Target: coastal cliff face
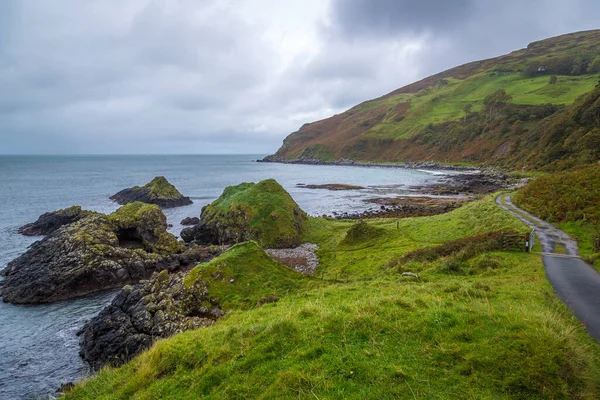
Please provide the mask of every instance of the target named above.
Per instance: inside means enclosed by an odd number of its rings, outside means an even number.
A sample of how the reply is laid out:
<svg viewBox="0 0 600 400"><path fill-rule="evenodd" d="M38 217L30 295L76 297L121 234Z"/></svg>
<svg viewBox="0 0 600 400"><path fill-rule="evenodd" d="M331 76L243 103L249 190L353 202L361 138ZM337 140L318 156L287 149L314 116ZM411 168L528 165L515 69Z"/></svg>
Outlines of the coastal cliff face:
<svg viewBox="0 0 600 400"><path fill-rule="evenodd" d="M467 163L499 165L529 169L563 169L575 165L584 165L600 159L599 101L600 91L595 88L600 77L595 66L600 56L600 30L570 34L532 43L527 48L496 58L465 64L404 87L379 98L362 103L345 112L320 121L306 124L285 139L281 148L264 161L328 162L342 160L386 162L431 161L442 163Z"/></svg>
<svg viewBox="0 0 600 400"><path fill-rule="evenodd" d="M171 234L167 232L166 217L157 206L135 202L122 207L108 216L98 213L86 212L86 216L77 221L62 226L31 246L23 255L8 263L7 268L1 272L6 277L1 283L2 297L5 302L20 303L44 303L76 297L106 289L113 288L148 277L154 271L165 269L174 270L181 267L181 262L187 261L179 255L184 252L184 246Z"/></svg>

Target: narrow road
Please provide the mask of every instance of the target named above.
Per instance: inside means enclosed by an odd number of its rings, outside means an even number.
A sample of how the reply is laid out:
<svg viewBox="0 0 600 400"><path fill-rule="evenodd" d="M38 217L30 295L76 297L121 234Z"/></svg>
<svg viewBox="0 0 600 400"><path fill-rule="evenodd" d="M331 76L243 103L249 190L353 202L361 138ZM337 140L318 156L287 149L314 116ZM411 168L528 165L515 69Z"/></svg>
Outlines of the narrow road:
<svg viewBox="0 0 600 400"><path fill-rule="evenodd" d="M503 194L496 198L497 204L508 212L514 215L527 225L535 230L536 239L540 241L543 250L542 254L547 276L558 296L571 310L574 314L586 327L591 336L600 342L600 274L578 257L577 243L569 235L550 224L534 216L519 208L512 203L509 195ZM560 249L563 253L557 253Z"/></svg>

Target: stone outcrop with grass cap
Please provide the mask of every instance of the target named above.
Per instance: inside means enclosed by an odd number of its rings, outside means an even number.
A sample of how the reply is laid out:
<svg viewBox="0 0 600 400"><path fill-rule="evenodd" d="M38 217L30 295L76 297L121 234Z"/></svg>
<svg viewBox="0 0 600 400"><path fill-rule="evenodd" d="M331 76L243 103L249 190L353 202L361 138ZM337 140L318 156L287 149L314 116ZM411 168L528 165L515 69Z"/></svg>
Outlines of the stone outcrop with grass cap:
<svg viewBox="0 0 600 400"><path fill-rule="evenodd" d="M110 199L122 205L137 201L150 204L155 204L162 208L170 208L188 205L192 204L192 200L188 197L183 196L164 176L158 176L144 186L135 186L131 188L125 189L111 196Z"/></svg>
<svg viewBox="0 0 600 400"><path fill-rule="evenodd" d="M233 244L250 240L256 240L262 247L277 248L284 248L295 247L301 244L301 235L305 228L307 217L305 213L279 183L272 178L255 183L242 183L238 185L227 187L219 198L209 205L203 208L199 224L183 230L180 236L187 242L195 242L205 244Z"/></svg>
<svg viewBox="0 0 600 400"><path fill-rule="evenodd" d="M196 263L202 259L202 255L191 250L185 251L185 246L167 231L166 218L158 206L136 202L125 205L110 215L91 212L84 218L62 226L41 240L34 243L24 254L9 263L2 273L6 278L0 283L4 302L17 303L46 303L80 296L107 289L119 287L149 277L154 271L179 269L183 266Z"/></svg>

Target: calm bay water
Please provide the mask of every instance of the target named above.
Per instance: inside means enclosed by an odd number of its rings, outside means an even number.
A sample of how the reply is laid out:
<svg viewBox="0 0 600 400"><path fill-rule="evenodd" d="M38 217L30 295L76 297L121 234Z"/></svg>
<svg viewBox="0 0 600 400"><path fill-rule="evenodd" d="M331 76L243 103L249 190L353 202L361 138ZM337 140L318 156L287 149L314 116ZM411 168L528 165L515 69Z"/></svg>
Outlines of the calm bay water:
<svg viewBox="0 0 600 400"><path fill-rule="evenodd" d="M186 216L199 216L201 208L218 197L226 186L274 177L294 198L305 211L312 215L331 214L336 211L361 211L373 207L363 201L369 197L409 193L407 187L437 180L440 173L399 169L274 164L254 162L260 155L237 155L233 156L0 156L0 269L24 252L30 244L40 238L28 238L17 234L18 227L35 220L42 213L79 204L86 209L108 213L114 211L118 206L107 198L123 188L144 184L157 175L163 175L183 193L194 201L193 205L165 211L173 233L178 234L182 227L178 222ZM76 380L85 375L87 368L78 355L78 340L75 333L85 321L100 311L112 298L115 293L103 293L84 298L47 305L33 306L16 306L0 302L0 399L26 399L53 394L61 383ZM311 184L344 183L367 187L359 191L340 191L314 190L295 187L299 183Z"/></svg>

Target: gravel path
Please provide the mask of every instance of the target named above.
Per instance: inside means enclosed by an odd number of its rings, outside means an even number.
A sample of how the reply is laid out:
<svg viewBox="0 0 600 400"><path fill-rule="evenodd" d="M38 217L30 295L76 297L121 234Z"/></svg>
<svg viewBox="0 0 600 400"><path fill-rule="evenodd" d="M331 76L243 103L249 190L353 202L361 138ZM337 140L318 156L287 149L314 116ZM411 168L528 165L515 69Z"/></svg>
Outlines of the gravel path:
<svg viewBox="0 0 600 400"><path fill-rule="evenodd" d="M585 325L590 335L600 342L600 274L578 257L578 250L576 242L563 231L515 206L510 199L510 195L503 194L497 197L496 201L503 209L516 216L527 225L536 231L536 237L542 245L544 253L542 253L547 276L558 296L571 310L576 317ZM565 249L566 254L558 254L554 252L561 246Z"/></svg>
<svg viewBox="0 0 600 400"><path fill-rule="evenodd" d="M303 274L309 275L313 274L319 263L316 253L315 253L318 248L318 245L311 243L305 243L295 248L281 249L266 249L267 252L274 258L291 268Z"/></svg>

